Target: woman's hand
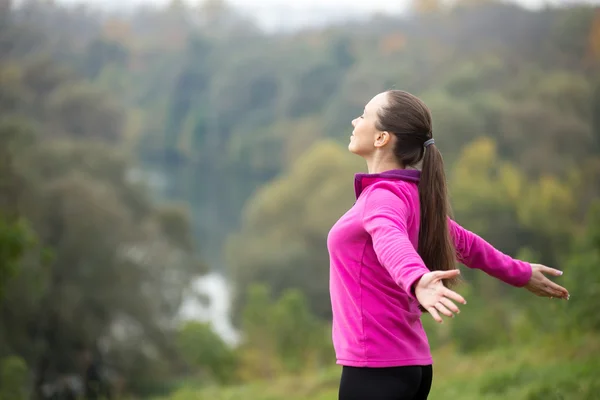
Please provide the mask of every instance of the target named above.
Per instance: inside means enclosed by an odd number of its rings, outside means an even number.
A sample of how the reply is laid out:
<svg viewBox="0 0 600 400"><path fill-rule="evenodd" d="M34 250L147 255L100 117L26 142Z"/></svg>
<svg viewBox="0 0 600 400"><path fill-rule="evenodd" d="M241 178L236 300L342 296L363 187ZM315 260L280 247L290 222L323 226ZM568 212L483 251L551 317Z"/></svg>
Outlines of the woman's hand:
<svg viewBox="0 0 600 400"><path fill-rule="evenodd" d="M548 279L544 274L544 273L555 276L561 276L563 272L540 264L531 264L532 270L532 275L529 282L525 286L526 289L540 297L560 298L568 300L570 295L566 289Z"/></svg>
<svg viewBox="0 0 600 400"><path fill-rule="evenodd" d="M443 285L442 280L455 277L460 274L459 269L447 271L435 271L424 274L415 286L415 296L424 309L428 311L436 322L444 323L438 312L450 317L454 317L453 313L460 313L459 309L452 301L452 300L466 305L466 300L459 294L447 288Z"/></svg>

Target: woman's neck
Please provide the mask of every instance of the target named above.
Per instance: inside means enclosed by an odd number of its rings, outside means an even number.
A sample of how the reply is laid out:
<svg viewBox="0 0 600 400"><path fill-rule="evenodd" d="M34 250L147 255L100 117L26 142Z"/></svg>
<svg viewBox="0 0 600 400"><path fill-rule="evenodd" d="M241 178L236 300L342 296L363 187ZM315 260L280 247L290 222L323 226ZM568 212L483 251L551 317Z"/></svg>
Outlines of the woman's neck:
<svg viewBox="0 0 600 400"><path fill-rule="evenodd" d="M375 174L397 169L403 169L405 168L394 159L378 159L378 157L374 157L369 159L366 159L368 171L369 174Z"/></svg>

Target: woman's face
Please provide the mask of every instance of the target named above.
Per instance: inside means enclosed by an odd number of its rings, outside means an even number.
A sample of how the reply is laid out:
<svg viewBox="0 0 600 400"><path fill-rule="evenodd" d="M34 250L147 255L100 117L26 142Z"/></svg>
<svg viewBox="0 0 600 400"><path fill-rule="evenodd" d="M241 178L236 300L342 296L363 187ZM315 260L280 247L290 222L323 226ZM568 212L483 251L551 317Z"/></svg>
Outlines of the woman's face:
<svg viewBox="0 0 600 400"><path fill-rule="evenodd" d="M383 133L376 128L376 124L378 120L378 110L387 104L387 97L386 93L380 93L367 103L361 116L352 121L353 130L348 148L350 152L365 157L369 156L379 147L381 147L381 141Z"/></svg>

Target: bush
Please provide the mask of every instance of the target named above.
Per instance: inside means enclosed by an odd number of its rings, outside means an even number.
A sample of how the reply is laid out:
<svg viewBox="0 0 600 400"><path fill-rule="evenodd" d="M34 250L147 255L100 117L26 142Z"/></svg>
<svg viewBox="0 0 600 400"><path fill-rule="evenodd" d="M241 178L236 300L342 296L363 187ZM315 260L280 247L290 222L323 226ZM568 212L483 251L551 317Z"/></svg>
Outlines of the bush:
<svg viewBox="0 0 600 400"><path fill-rule="evenodd" d="M28 369L25 361L19 357L11 356L0 360L0 400L25 400L27 397L26 389Z"/></svg>

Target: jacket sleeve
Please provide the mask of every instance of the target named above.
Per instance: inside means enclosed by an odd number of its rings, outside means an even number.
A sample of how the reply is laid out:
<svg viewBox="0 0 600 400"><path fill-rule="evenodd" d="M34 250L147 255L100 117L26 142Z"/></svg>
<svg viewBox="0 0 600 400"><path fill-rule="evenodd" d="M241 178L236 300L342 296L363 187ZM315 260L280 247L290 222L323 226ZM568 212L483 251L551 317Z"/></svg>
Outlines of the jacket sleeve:
<svg viewBox="0 0 600 400"><path fill-rule="evenodd" d="M514 259L496 249L482 238L475 234L463 228L453 220L449 219L449 227L454 243L457 254L458 261L473 269L479 269L491 276L513 286L521 287L527 284L531 277L532 271L530 263Z"/></svg>
<svg viewBox="0 0 600 400"><path fill-rule="evenodd" d="M395 282L414 299L413 285L426 273L430 272L410 241L407 229L407 222L409 214L407 199L400 194L394 192L384 187L377 187L366 194L362 218L364 229L368 232L372 239L374 251L380 263L389 273Z"/></svg>

